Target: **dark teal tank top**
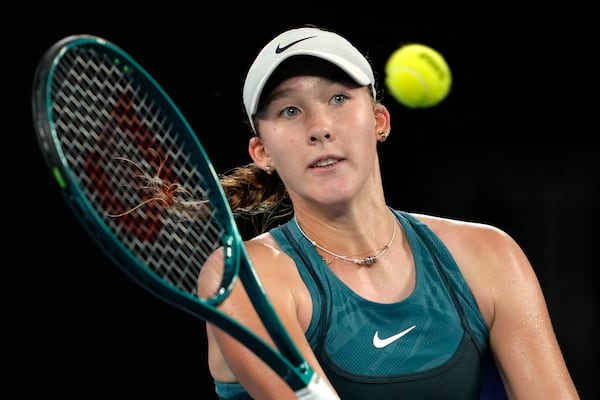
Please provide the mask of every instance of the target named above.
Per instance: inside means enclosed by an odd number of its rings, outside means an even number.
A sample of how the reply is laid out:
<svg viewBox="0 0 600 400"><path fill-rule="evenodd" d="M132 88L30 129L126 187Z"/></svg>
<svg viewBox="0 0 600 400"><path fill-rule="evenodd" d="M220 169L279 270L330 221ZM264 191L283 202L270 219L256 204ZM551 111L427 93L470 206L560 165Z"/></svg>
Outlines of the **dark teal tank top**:
<svg viewBox="0 0 600 400"><path fill-rule="evenodd" d="M293 220L274 228L270 232L283 250L294 260L312 298L313 312L306 336L327 376L343 399L361 400L384 399L501 399L506 397L496 389L484 396L482 383L484 360L489 362L488 345L489 332L473 296L453 258L445 246L427 226L406 212L392 210L403 228L413 252L416 270L416 285L412 294L400 302L389 304L376 303L360 297L333 274L307 239L302 234Z"/></svg>

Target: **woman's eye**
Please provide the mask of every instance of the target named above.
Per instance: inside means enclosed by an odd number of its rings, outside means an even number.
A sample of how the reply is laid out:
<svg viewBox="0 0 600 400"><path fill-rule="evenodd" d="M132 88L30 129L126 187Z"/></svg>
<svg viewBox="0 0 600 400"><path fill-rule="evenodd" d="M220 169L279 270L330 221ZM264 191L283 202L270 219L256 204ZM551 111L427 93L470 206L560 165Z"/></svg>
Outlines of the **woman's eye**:
<svg viewBox="0 0 600 400"><path fill-rule="evenodd" d="M290 117L296 116L298 113L298 109L295 107L286 107L281 113L283 116Z"/></svg>
<svg viewBox="0 0 600 400"><path fill-rule="evenodd" d="M347 99L346 95L341 94L337 94L332 97L331 102L335 104L341 104Z"/></svg>

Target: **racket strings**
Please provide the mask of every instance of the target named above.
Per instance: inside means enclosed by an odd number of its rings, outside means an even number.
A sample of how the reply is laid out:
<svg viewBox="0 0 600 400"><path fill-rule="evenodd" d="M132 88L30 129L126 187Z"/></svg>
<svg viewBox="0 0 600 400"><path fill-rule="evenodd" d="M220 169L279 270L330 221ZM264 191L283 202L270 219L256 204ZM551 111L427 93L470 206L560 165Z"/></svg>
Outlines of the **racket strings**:
<svg viewBox="0 0 600 400"><path fill-rule="evenodd" d="M189 133L179 117L164 102L163 96L153 92L154 88L136 75L135 68L112 56L90 47L81 46L64 54L55 68L52 84L52 109L57 136L61 143L65 159L75 173L84 193L108 228L131 253L158 276L182 291L195 295L199 272L206 259L220 246L226 230L219 218L219 210L210 199L218 189L205 178L208 168L197 155L196 143L190 143Z"/></svg>

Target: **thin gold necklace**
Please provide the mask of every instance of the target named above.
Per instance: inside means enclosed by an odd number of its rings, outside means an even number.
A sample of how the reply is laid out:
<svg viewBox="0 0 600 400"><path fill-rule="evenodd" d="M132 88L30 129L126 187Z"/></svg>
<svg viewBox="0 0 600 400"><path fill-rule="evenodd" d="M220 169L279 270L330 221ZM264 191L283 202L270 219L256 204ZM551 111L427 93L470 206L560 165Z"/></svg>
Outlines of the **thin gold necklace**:
<svg viewBox="0 0 600 400"><path fill-rule="evenodd" d="M294 221L297 227L301 233L311 244L315 248L317 248L326 253L338 259L354 263L361 266L370 266L381 256L389 249L396 236L397 223L394 218L393 232L390 239L386 245L379 249L378 253L374 255L361 258L353 258L337 254L321 246L309 237L302 229L299 225L296 217L294 215ZM333 260L321 257L328 266Z"/></svg>

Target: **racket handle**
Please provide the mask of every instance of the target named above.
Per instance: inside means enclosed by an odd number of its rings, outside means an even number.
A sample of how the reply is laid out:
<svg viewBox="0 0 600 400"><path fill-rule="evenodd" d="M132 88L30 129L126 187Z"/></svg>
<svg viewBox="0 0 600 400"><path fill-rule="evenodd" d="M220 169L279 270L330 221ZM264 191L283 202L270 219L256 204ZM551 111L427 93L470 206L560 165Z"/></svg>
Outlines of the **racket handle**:
<svg viewBox="0 0 600 400"><path fill-rule="evenodd" d="M340 398L332 389L325 380L321 379L319 375L315 373L307 386L295 392L298 399L301 400L339 400Z"/></svg>

